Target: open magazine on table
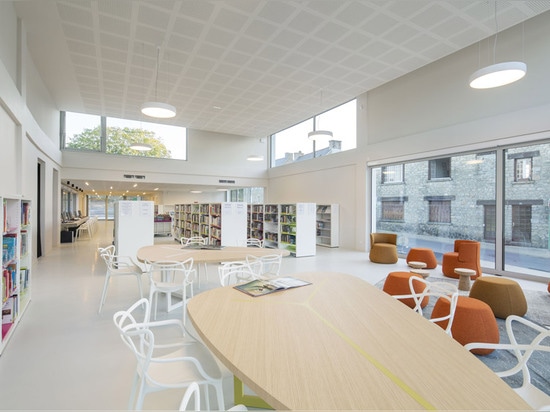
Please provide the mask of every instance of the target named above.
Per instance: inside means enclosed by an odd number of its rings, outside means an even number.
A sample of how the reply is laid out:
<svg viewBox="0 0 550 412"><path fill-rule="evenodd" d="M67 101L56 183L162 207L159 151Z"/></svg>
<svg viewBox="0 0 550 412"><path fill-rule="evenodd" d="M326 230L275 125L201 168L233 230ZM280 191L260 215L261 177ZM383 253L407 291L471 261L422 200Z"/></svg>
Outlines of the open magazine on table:
<svg viewBox="0 0 550 412"><path fill-rule="evenodd" d="M260 296L287 289L299 287L311 284L310 282L305 281L291 277L280 277L278 278L264 280L260 279L251 281L246 283L234 286L234 288L253 297Z"/></svg>

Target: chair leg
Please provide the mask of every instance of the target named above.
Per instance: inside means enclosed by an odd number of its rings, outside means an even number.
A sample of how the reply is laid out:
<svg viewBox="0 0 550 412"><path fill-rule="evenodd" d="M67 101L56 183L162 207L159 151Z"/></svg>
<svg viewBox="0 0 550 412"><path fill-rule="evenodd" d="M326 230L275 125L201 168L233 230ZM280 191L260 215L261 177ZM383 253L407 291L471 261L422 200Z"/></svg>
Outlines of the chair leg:
<svg viewBox="0 0 550 412"><path fill-rule="evenodd" d="M106 299L107 290L110 279L110 276L107 272L105 279L102 295L100 300L100 304L99 308L98 313L101 313L101 311Z"/></svg>
<svg viewBox="0 0 550 412"><path fill-rule="evenodd" d="M222 411L225 410L225 404L224 399L222 382L220 381L214 384L214 385L216 392L217 397L218 409Z"/></svg>

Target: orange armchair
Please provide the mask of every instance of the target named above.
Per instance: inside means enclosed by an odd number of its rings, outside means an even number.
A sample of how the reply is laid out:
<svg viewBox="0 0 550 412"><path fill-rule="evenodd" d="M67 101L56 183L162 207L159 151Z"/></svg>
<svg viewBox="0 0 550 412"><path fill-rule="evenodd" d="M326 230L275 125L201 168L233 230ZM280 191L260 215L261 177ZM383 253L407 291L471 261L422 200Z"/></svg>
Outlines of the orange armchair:
<svg viewBox="0 0 550 412"><path fill-rule="evenodd" d="M476 271L476 275L472 275L471 279L474 280L481 275L480 256L480 242L469 240L455 240L454 245L454 252L448 252L443 254L442 267L443 274L448 277L455 278L459 278L459 275L454 273L454 268L468 268Z"/></svg>
<svg viewBox="0 0 550 412"><path fill-rule="evenodd" d="M370 261L376 263L381 263L390 264L398 262L397 247L397 234L389 233L370 233L371 246L369 256Z"/></svg>

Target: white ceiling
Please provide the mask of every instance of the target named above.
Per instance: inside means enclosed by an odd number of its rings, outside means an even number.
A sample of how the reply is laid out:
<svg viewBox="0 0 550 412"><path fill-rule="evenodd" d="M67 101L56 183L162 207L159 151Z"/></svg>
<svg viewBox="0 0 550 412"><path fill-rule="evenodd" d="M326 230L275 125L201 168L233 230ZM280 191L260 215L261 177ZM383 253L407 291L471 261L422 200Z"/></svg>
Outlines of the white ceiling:
<svg viewBox="0 0 550 412"><path fill-rule="evenodd" d="M466 0L153 0L17 0L15 7L25 26L30 54L58 109L146 121L139 111L142 102L160 99L177 107L177 118L165 122L192 128L261 138L352 99L365 92L494 34L497 28L503 30L550 9L550 1L498 1L495 20L495 1ZM159 71L156 77L157 51L159 55Z"/></svg>

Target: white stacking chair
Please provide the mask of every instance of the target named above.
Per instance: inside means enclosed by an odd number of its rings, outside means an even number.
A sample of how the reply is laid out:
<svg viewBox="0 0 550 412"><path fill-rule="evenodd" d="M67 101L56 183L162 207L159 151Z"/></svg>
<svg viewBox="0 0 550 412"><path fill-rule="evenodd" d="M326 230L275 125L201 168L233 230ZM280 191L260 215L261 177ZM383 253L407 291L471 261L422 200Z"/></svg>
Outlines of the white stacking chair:
<svg viewBox="0 0 550 412"><path fill-rule="evenodd" d="M447 324L445 331L448 335L452 336L451 329L458 300L459 293L456 285L445 282L429 282L422 278L415 276L411 276L409 279L409 287L411 292L411 296L414 300L415 306L413 309L418 313L423 316L423 310L421 304L425 297L434 298L434 303L439 299L446 299L449 303L449 313L443 316L429 319L432 322L436 323L447 320ZM415 292L414 282L425 284L425 289L421 292Z"/></svg>
<svg viewBox="0 0 550 412"><path fill-rule="evenodd" d="M189 404L192 398L193 400L193 411L200 411L200 390L199 386L195 381L188 386L180 404L179 410L180 412L189 410L188 409ZM228 411L248 411L248 408L246 406L239 404L225 410Z"/></svg>
<svg viewBox="0 0 550 412"><path fill-rule="evenodd" d="M88 220L80 225L76 230L76 236L75 234L76 239L82 238L81 237L84 231L87 235L88 239L92 239L92 227L91 229L90 221Z"/></svg>
<svg viewBox="0 0 550 412"><path fill-rule="evenodd" d="M251 255L246 256L246 260L250 267L256 274L258 278L263 279L267 279L277 277L280 275L280 271L282 263L282 255L278 254L272 254L259 257Z"/></svg>
<svg viewBox="0 0 550 412"><path fill-rule="evenodd" d="M185 248L185 246L196 245L208 245L208 238L203 237L199 236L193 236L191 237L182 237L180 238L180 242ZM207 275L208 274L207 269L207 263L203 263L202 266L204 270L205 276L207 281L208 280ZM200 268L198 265L197 269L198 281L198 285L200 288Z"/></svg>
<svg viewBox="0 0 550 412"><path fill-rule="evenodd" d="M254 247L263 248L263 242L261 239L253 238L248 238L246 241L246 246L249 247Z"/></svg>
<svg viewBox="0 0 550 412"><path fill-rule="evenodd" d="M125 311L119 311L113 316L113 320L125 345L131 350L137 361L136 370L128 405L128 410L142 410L144 399L148 393L170 389L186 388L194 383L205 388L207 408L210 409L209 394L209 387L213 386L215 390L218 410L224 410L224 401L221 370L211 353L202 343L191 335L180 320L174 319L159 321L149 321L150 308L148 299L141 299ZM158 336L165 336L169 333L173 339L167 343L159 341ZM142 310L144 311L143 316L139 316ZM138 321L138 317L144 320Z"/></svg>
<svg viewBox="0 0 550 412"><path fill-rule="evenodd" d="M104 285L100 302L98 313L101 313L102 308L106 300L107 290L112 277L123 276L135 276L137 280L140 296L142 299L143 293L141 279L143 272L141 268L133 261L131 257L125 256L119 256L115 254L115 247L112 245L105 248L98 248L98 252L105 263L107 268L105 278Z"/></svg>
<svg viewBox="0 0 550 412"><path fill-rule="evenodd" d="M235 261L231 262L225 262L221 263L218 267L219 279L221 287L222 286L234 285L247 282L258 278L256 274L252 271L249 265L246 261Z"/></svg>
<svg viewBox="0 0 550 412"><path fill-rule="evenodd" d="M158 294L162 293L166 294L168 312L183 306L183 321L186 322L186 314L187 292L189 288L191 297L194 295L193 287L193 283L196 277L196 272L193 266L193 258L189 258L182 262L174 261L160 261L149 264L148 272L150 285L149 301L154 305L153 315L156 320L158 301ZM181 300L172 304L173 293L181 293Z"/></svg>
<svg viewBox="0 0 550 412"><path fill-rule="evenodd" d="M509 343L470 343L465 345L466 350L479 349L484 349L507 350L513 353L517 360L517 364L507 370L494 372L500 377L506 377L521 373L523 378L522 385L517 388L512 388L535 410L550 410L550 396L532 384L531 379L528 362L532 355L538 351L550 353L550 330L526 319L516 315L511 315L507 317L505 322ZM517 335L520 328L529 331L527 342L520 342ZM514 328L514 321L518 324Z"/></svg>

